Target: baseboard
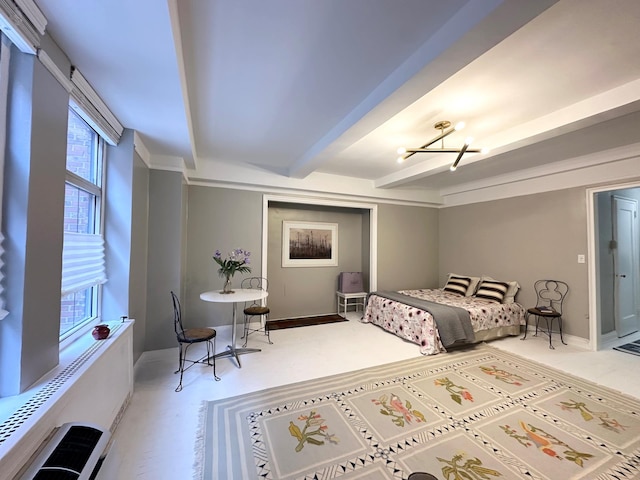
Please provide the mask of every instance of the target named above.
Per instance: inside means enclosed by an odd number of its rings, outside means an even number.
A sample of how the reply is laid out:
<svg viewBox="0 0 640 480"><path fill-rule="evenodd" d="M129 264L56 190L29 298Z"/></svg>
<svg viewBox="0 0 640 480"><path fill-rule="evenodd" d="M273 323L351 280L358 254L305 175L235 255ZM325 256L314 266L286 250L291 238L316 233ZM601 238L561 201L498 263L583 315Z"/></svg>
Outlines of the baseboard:
<svg viewBox="0 0 640 480"><path fill-rule="evenodd" d="M587 350L591 350L591 345L588 339L568 334L563 332L562 338L567 345ZM552 334L552 341L554 345L561 342L559 332L554 331ZM535 335L535 325L530 325L527 331L527 337ZM547 334L539 328L538 331L538 336L542 335L546 337Z"/></svg>

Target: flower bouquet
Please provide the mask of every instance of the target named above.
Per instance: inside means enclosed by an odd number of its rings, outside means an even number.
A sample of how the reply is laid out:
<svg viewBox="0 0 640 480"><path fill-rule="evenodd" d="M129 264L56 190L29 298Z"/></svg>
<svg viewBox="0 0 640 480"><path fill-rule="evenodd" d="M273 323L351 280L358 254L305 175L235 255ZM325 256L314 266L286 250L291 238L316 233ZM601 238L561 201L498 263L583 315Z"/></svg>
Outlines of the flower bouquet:
<svg viewBox="0 0 640 480"><path fill-rule="evenodd" d="M235 272L246 273L251 272L251 268L247 265L250 263L250 252L242 249L235 249L230 252L224 260L220 251L216 250L213 256L213 260L221 267L218 270L219 277L225 277L225 283L221 293L234 293L231 287L231 281Z"/></svg>

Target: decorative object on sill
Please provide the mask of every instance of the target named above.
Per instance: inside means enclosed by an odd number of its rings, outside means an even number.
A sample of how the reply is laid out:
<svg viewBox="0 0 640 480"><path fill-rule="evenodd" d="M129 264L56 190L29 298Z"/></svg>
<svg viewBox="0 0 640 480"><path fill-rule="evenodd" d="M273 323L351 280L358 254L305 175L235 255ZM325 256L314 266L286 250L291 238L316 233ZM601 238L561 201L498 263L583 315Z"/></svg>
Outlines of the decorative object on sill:
<svg viewBox="0 0 640 480"><path fill-rule="evenodd" d="M220 277L225 278L225 282L221 293L226 294L235 293L232 289L232 281L234 274L238 272L243 273L250 273L251 269L248 265L250 262L250 252L242 249L235 249L230 252L224 260L220 251L216 250L213 256L213 260L220 266L218 273Z"/></svg>
<svg viewBox="0 0 640 480"><path fill-rule="evenodd" d="M402 163L410 157L417 153L459 153L449 170L455 171L462 157L466 153L488 153L489 150L485 148L479 149L470 149L469 147L473 140L473 137L468 137L465 141L464 145L460 148L445 148L444 143L444 138L456 131L462 130L465 126L464 122L460 122L451 128L451 121L443 120L434 124L435 129L440 130L440 134L425 144L418 148L408 148L402 147L398 148L397 152L400 156L396 159L398 163ZM428 148L438 141L442 141L440 148Z"/></svg>
<svg viewBox="0 0 640 480"><path fill-rule="evenodd" d="M105 324L101 324L96 326L95 326L92 332L92 335L95 340L102 340L106 339L109 335L110 331L109 327Z"/></svg>

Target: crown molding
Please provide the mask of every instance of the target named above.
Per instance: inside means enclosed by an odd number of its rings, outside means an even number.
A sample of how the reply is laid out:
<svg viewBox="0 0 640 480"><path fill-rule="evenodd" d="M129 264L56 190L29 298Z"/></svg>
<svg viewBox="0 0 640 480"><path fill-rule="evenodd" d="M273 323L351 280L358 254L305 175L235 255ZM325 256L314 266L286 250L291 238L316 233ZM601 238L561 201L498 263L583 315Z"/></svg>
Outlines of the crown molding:
<svg viewBox="0 0 640 480"><path fill-rule="evenodd" d="M67 92L67 93L71 93L74 87L73 83L67 74L66 74L58 67L50 56L42 49L38 49L37 54L38 59L42 64L54 77Z"/></svg>
<svg viewBox="0 0 640 480"><path fill-rule="evenodd" d="M24 53L35 55L40 45L40 35L25 13L11 0L0 0L0 29L11 41L18 49Z"/></svg>
<svg viewBox="0 0 640 480"><path fill-rule="evenodd" d="M31 0L14 0L17 5L28 18L31 23L41 35L44 35L48 21L37 5Z"/></svg>
<svg viewBox="0 0 640 480"><path fill-rule="evenodd" d="M471 182L451 188L441 190L444 207L469 204L583 186L591 186L609 182L617 182L640 177L638 168L640 153L640 142L622 147L578 157L541 167L536 167L475 182Z"/></svg>
<svg viewBox="0 0 640 480"><path fill-rule="evenodd" d="M151 155L148 150L146 146L143 142L137 131L133 131L134 139L134 148L145 164L149 168L151 168Z"/></svg>

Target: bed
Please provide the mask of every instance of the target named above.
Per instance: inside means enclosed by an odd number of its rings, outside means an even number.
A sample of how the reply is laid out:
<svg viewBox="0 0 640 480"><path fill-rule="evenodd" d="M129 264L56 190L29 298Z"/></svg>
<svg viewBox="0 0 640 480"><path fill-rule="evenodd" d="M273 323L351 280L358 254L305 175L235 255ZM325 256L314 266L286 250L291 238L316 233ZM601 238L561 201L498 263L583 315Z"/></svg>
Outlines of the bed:
<svg viewBox="0 0 640 480"><path fill-rule="evenodd" d="M501 282L488 277L473 277L450 274L445 287L438 289L403 290L394 292L382 291L372 292L368 296L362 322L374 324L406 340L418 344L422 355L432 355L447 351L447 347L487 341L507 336L519 335L525 322L525 308L514 300L519 286L516 282ZM451 309L452 319L443 314ZM449 330L454 329L453 336Z"/></svg>

